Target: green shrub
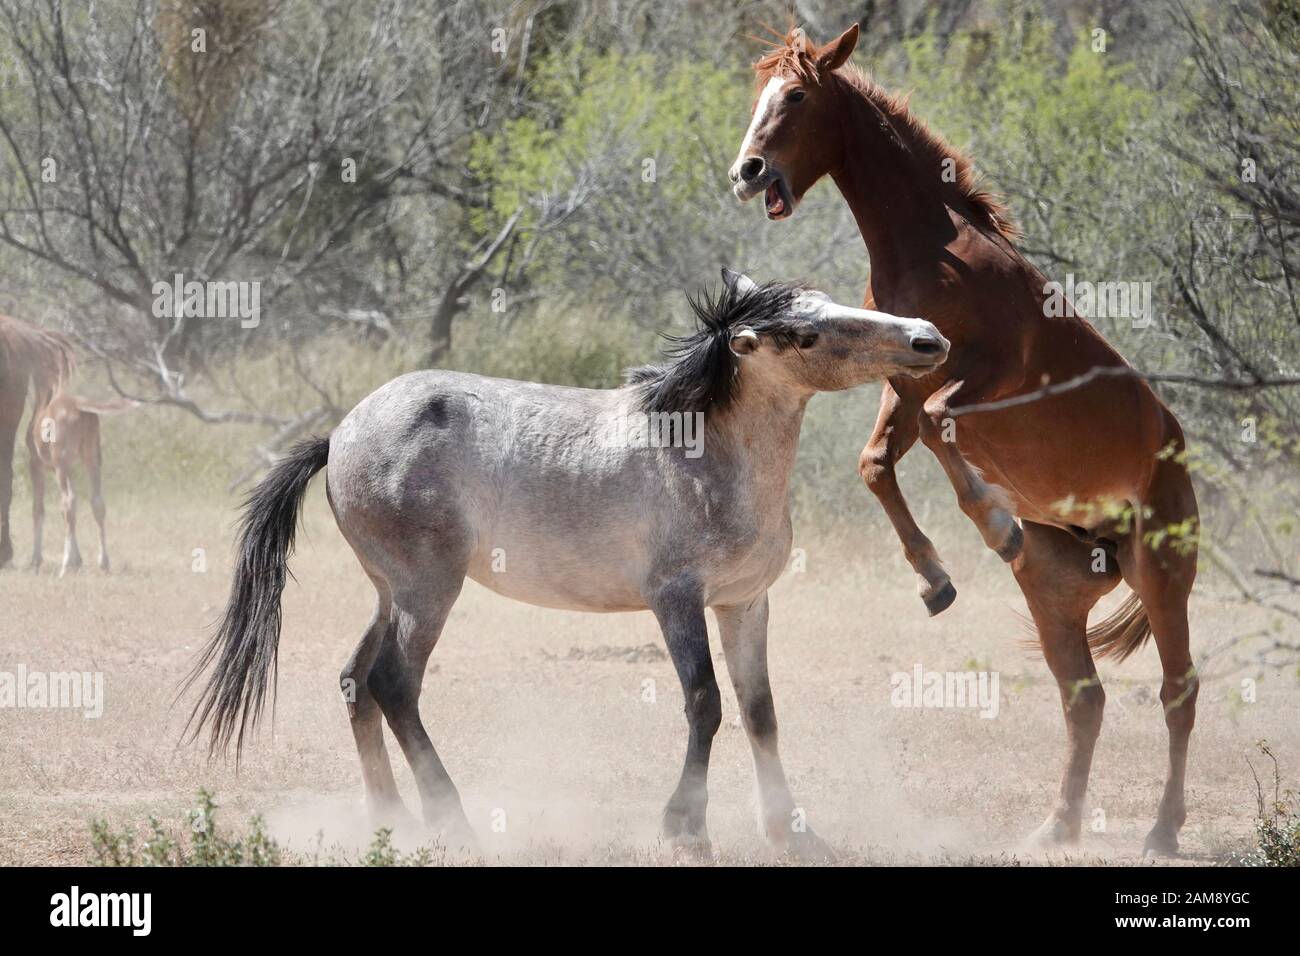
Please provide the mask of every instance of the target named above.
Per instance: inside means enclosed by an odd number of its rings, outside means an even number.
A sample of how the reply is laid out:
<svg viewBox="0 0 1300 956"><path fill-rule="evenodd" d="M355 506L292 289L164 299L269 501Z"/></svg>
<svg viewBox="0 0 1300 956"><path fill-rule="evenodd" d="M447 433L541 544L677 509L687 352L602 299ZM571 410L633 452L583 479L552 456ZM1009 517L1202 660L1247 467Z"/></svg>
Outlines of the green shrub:
<svg viewBox="0 0 1300 956"><path fill-rule="evenodd" d="M266 833L264 820L257 814L250 819L248 831L243 837L226 835L219 830L216 817L217 806L210 792L199 790L197 806L185 813L186 827L170 831L152 814L149 818L150 836L140 845L131 830L114 831L105 820L91 821L92 849L96 866L182 866L205 867L248 866L278 866L284 861L280 846Z"/></svg>
<svg viewBox="0 0 1300 956"><path fill-rule="evenodd" d="M250 817L247 831L242 834L222 832L217 823L217 806L212 795L202 788L198 793L196 806L185 812L179 824L169 828L152 814L148 818L148 835L142 842L130 827L115 831L106 820L98 819L90 823L91 846L94 864L99 866L186 867L267 867L297 865L392 867L421 867L447 863L447 849L439 846L422 846L410 851L403 851L393 845L391 829L382 828L376 831L370 845L357 855L341 849L322 856L318 845L312 854L294 853L280 846L267 832L263 818L256 814Z"/></svg>
<svg viewBox="0 0 1300 956"><path fill-rule="evenodd" d="M1240 865L1258 867L1300 867L1300 801L1294 791L1282 789L1277 760L1266 741L1260 741L1257 748L1272 762L1273 776L1273 791L1271 800L1266 797L1264 786L1255 773L1258 808L1255 827L1256 843L1253 849L1236 860Z"/></svg>

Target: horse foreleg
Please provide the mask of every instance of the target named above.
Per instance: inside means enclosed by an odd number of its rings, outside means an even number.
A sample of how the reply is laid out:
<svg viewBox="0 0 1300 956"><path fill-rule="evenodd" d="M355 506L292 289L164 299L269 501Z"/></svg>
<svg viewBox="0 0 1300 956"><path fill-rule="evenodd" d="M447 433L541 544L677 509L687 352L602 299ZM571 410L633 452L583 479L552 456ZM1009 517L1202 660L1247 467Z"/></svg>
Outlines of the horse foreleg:
<svg viewBox="0 0 1300 956"><path fill-rule="evenodd" d="M689 732L685 759L679 782L665 809L663 820L664 834L671 843L702 855L710 853L706 823L707 793L707 774L712 742L721 721L721 703L710 652L703 604L699 589L693 582L677 580L664 584L647 596L647 603L659 622L671 658L682 686Z"/></svg>
<svg viewBox="0 0 1300 956"><path fill-rule="evenodd" d="M828 858L831 854L827 847L806 824L802 811L796 807L779 757L776 718L768 674L767 648L768 599L766 593L747 605L714 608L728 669L735 691L743 724L751 745L756 777L760 833L775 846L804 858Z"/></svg>
<svg viewBox="0 0 1300 956"><path fill-rule="evenodd" d="M12 560L14 552L11 537L10 520L13 480L13 460L16 436L22 414L25 389L18 394L17 403L9 394L0 394L0 567L4 567Z"/></svg>
<svg viewBox="0 0 1300 956"><path fill-rule="evenodd" d="M903 547L905 557L919 577L918 591L931 616L940 613L954 602L956 592L934 546L915 521L897 483L895 465L915 442L918 435L919 406L915 402L902 398L887 381L883 386L879 414L873 433L860 458L859 471L865 483L880 502Z"/></svg>
<svg viewBox="0 0 1300 956"><path fill-rule="evenodd" d="M1019 555L1023 542L1023 533L1013 516L1006 494L984 480L960 453L956 438L956 420L950 417L949 408L979 401L976 389L961 380L949 383L926 400L921 421L921 439L938 459L956 494L959 506L977 527L986 545L993 550L1006 562L1011 562Z"/></svg>

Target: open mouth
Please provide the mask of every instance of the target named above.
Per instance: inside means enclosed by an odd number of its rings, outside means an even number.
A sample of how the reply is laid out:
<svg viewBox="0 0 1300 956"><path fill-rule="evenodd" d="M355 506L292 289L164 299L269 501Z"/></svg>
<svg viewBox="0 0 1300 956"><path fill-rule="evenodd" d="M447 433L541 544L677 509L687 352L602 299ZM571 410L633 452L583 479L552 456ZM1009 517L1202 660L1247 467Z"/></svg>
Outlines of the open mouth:
<svg viewBox="0 0 1300 956"><path fill-rule="evenodd" d="M773 221L788 218L794 213L795 202L785 176L780 172L769 167L764 175L748 182L743 180L736 183L733 189L736 198L741 202L747 202L762 192L766 216Z"/></svg>
<svg viewBox="0 0 1300 956"><path fill-rule="evenodd" d="M768 218L772 220L777 220L788 218L793 212L794 204L783 176L777 173L764 191L765 211Z"/></svg>

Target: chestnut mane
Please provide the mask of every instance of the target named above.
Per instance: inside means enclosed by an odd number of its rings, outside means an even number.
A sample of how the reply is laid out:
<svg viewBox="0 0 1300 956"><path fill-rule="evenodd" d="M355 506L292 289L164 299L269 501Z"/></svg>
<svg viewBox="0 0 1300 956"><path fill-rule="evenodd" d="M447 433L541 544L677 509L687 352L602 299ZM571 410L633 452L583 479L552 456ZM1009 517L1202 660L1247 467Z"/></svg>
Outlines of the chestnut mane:
<svg viewBox="0 0 1300 956"><path fill-rule="evenodd" d="M951 193L970 211L972 220L1012 241L1020 234L1001 198L981 187L971 157L949 144L910 110L907 95L891 95L855 66L846 64L831 74L855 92L861 94L884 114L899 137L925 166L942 167L944 160L951 160L955 176L953 182L942 181L941 188ZM754 65L758 88L763 87L772 76L792 75L806 83L822 84L823 77L816 61L822 50L805 35L801 28L791 27L782 40L761 56Z"/></svg>

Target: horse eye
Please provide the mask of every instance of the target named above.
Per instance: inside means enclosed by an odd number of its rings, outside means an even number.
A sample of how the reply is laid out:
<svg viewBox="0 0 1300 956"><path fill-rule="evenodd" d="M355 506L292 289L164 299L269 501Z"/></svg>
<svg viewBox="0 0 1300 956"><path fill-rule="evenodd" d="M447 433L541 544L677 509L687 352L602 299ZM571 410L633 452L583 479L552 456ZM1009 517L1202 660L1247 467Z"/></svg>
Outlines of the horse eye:
<svg viewBox="0 0 1300 956"><path fill-rule="evenodd" d="M814 346L818 338L818 333L807 333L800 337L798 341L798 349L809 349Z"/></svg>
<svg viewBox="0 0 1300 956"><path fill-rule="evenodd" d="M806 94L806 91L802 89L796 89L787 94L786 101L792 103L797 103L803 100Z"/></svg>

